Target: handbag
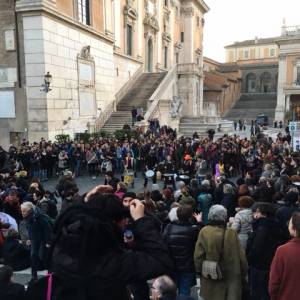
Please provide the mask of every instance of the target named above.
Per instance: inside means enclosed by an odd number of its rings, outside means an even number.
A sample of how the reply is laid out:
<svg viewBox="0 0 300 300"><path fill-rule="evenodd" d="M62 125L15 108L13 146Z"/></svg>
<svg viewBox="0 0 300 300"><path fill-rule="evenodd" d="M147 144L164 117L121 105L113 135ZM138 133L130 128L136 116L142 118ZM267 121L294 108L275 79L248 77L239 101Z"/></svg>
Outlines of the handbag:
<svg viewBox="0 0 300 300"><path fill-rule="evenodd" d="M214 280L220 280L224 278L224 272L222 264L223 263L224 245L226 230L226 228L225 228L223 233L222 242L222 246L220 256L218 261L204 260L202 264L202 268L201 273L204 278Z"/></svg>

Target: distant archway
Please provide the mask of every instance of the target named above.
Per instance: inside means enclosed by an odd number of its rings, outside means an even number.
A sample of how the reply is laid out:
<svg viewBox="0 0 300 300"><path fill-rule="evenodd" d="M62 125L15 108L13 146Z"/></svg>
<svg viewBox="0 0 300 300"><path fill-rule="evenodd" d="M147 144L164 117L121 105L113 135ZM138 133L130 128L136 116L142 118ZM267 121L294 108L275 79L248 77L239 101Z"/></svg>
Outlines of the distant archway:
<svg viewBox="0 0 300 300"><path fill-rule="evenodd" d="M150 38L148 39L147 48L147 71L149 72L153 72L153 46L152 39Z"/></svg>
<svg viewBox="0 0 300 300"><path fill-rule="evenodd" d="M268 72L264 72L260 77L260 84L261 92L263 93L267 93L271 92L272 86L271 74Z"/></svg>
<svg viewBox="0 0 300 300"><path fill-rule="evenodd" d="M247 73L246 80L246 92L250 93L254 93L256 90L256 75L253 73L249 73L248 75Z"/></svg>

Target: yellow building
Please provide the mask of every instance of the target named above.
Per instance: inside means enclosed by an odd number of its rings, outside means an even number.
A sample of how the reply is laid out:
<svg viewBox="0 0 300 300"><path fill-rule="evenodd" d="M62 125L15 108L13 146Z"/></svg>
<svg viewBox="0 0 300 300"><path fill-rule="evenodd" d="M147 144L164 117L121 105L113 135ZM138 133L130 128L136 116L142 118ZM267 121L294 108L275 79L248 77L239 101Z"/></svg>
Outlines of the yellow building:
<svg viewBox="0 0 300 300"><path fill-rule="evenodd" d="M270 38L256 38L252 40L247 40L239 42L234 43L225 47L226 51L226 63L250 64L260 62L267 63L276 62L278 59L278 45L275 43L278 37Z"/></svg>
<svg viewBox="0 0 300 300"><path fill-rule="evenodd" d="M284 24L282 28L282 35L277 41L279 48L279 66L278 87L277 104L275 118L277 120L285 120L292 119L294 113L295 120L300 121L300 26L287 26Z"/></svg>

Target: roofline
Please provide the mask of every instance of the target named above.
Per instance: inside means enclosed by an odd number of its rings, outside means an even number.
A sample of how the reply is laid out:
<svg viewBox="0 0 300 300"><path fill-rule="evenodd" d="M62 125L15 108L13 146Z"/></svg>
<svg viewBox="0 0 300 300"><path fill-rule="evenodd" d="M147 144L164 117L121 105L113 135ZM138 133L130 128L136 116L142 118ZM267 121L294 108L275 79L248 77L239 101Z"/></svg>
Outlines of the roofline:
<svg viewBox="0 0 300 300"><path fill-rule="evenodd" d="M260 42L258 38L258 42L255 44L251 44L251 42L255 42L255 39L242 41L241 42L237 42L229 45L224 46L225 49L229 48L238 47L254 46L259 45L266 45L274 43L275 45L280 37L273 37L271 38L265 38L268 39L273 39L273 41L265 42ZM247 41L249 41L249 43L247 44L241 44Z"/></svg>
<svg viewBox="0 0 300 300"><path fill-rule="evenodd" d="M204 62L206 60L216 64L221 65L222 63L210 58L206 56L204 56L203 59Z"/></svg>
<svg viewBox="0 0 300 300"><path fill-rule="evenodd" d="M204 10L206 14L210 9L209 6L206 4L204 0L197 0L197 1Z"/></svg>

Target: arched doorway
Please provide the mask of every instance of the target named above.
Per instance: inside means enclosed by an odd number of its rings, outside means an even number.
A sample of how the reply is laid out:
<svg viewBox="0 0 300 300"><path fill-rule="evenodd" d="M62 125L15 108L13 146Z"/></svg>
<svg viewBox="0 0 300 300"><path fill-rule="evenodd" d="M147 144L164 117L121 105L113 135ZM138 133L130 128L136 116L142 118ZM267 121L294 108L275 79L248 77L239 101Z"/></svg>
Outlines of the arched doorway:
<svg viewBox="0 0 300 300"><path fill-rule="evenodd" d="M153 72L153 45L151 37L149 40L148 38L147 49L147 71L149 72Z"/></svg>
<svg viewBox="0 0 300 300"><path fill-rule="evenodd" d="M254 73L249 73L248 75L247 73L246 80L246 92L249 93L255 93L256 91L256 77Z"/></svg>
<svg viewBox="0 0 300 300"><path fill-rule="evenodd" d="M272 85L271 74L269 72L265 72L260 76L261 92L263 93L267 93L271 92Z"/></svg>

